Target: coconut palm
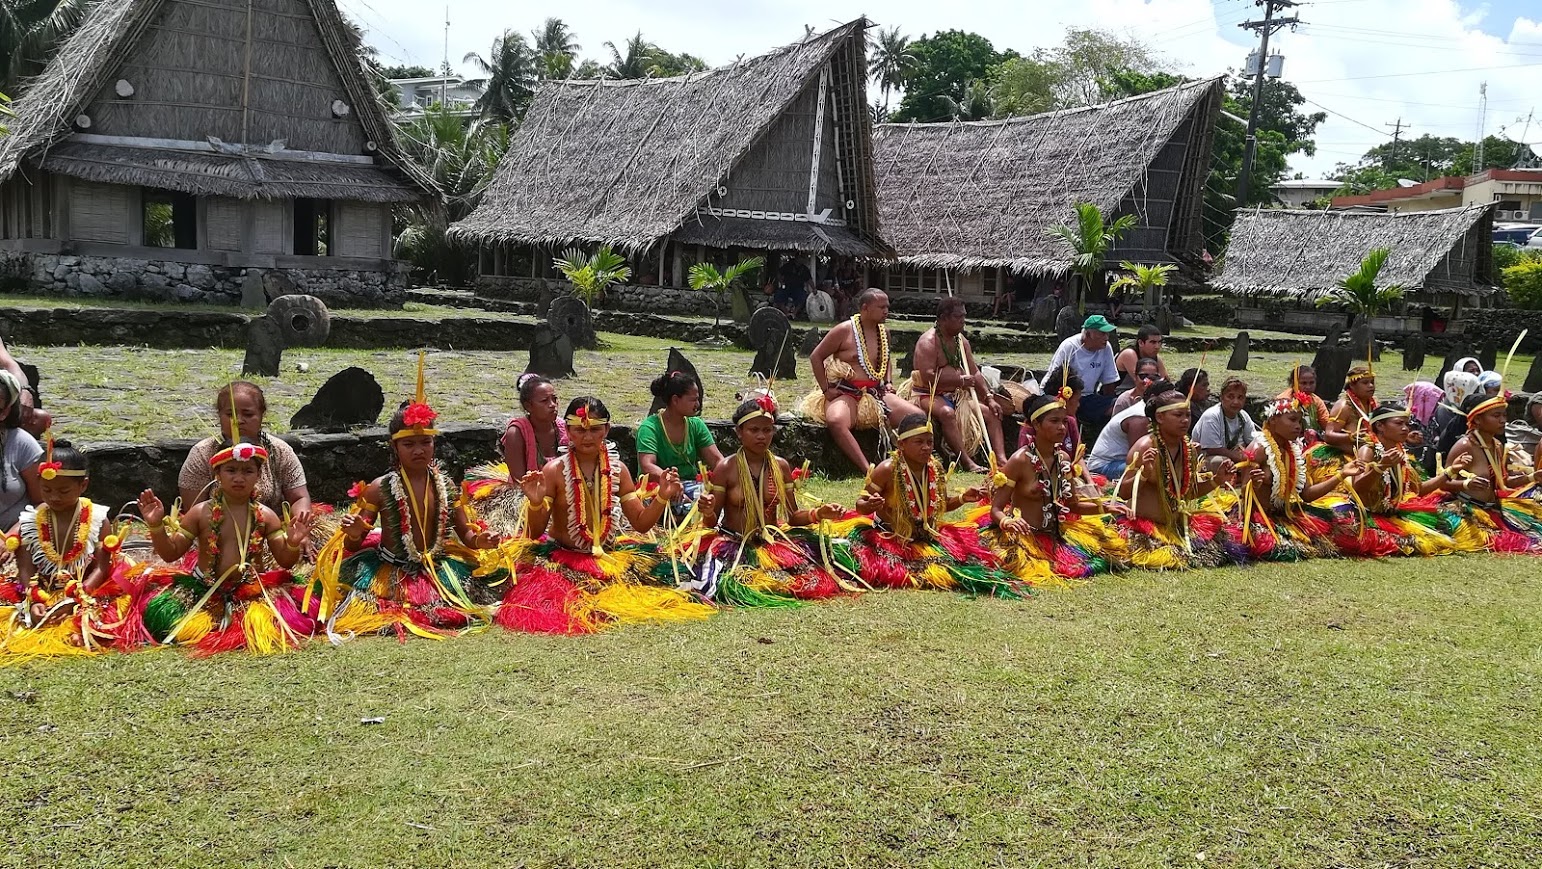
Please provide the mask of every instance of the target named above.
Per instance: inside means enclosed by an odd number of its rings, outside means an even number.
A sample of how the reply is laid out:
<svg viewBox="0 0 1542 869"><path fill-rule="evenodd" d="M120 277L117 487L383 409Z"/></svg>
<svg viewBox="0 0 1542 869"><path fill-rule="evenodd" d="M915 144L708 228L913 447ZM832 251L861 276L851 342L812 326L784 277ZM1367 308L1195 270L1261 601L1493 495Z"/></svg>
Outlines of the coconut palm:
<svg viewBox="0 0 1542 869"><path fill-rule="evenodd" d="M5 93L0 93L0 119L9 118L14 118L15 114L10 105L10 99ZM9 135L9 129L4 123L0 123L0 136Z"/></svg>
<svg viewBox="0 0 1542 869"><path fill-rule="evenodd" d="M882 92L884 113L887 117L891 92L902 88L917 59L911 49L910 38L900 33L899 26L886 29L880 29L877 38L873 40L870 49L869 76Z"/></svg>
<svg viewBox="0 0 1542 869"><path fill-rule="evenodd" d="M577 247L567 250L562 257L554 258L554 267L563 274L572 286L575 295L592 308L611 285L628 281L632 275L624 257L613 252L610 246L602 246L591 256L586 257Z"/></svg>
<svg viewBox="0 0 1542 869"><path fill-rule="evenodd" d="M90 5L88 0L0 0L0 88L12 90L22 77L39 73L53 52L64 39L78 27Z"/></svg>
<svg viewBox="0 0 1542 869"><path fill-rule="evenodd" d="M764 264L764 257L757 256L739 262L721 271L712 263L697 263L688 270L688 285L695 290L715 293L714 306L714 334L718 333L720 326L720 309L725 296L740 279L760 269Z"/></svg>
<svg viewBox="0 0 1542 869"><path fill-rule="evenodd" d="M1169 275L1176 270L1176 266L1169 264L1163 264L1147 266L1133 263L1129 261L1122 261L1120 265L1127 273L1117 278L1111 285L1110 290L1129 288L1140 293L1148 316L1161 304L1161 289L1167 285Z"/></svg>
<svg viewBox="0 0 1542 869"><path fill-rule="evenodd" d="M539 76L544 79L566 79L572 73L576 56L581 47L576 41L568 25L559 18L547 18L542 28L532 32L534 49L539 63Z"/></svg>
<svg viewBox="0 0 1542 869"><path fill-rule="evenodd" d="M464 55L463 62L472 64L484 77L467 83L485 87L484 93L475 105L483 119L494 119L506 122L516 122L522 117L532 98L537 77L538 58L522 34L506 29L502 35L494 40L488 57L484 58L475 52Z"/></svg>
<svg viewBox="0 0 1542 869"><path fill-rule="evenodd" d="M1095 204L1082 202L1075 205L1077 219L1076 226L1058 225L1047 229L1047 236L1063 240L1072 251L1068 261L1069 268L1079 279L1080 287L1076 295L1079 311L1084 311L1086 295L1101 276L1107 255L1122 236L1139 223L1134 215L1124 215L1109 223Z"/></svg>
<svg viewBox="0 0 1542 869"><path fill-rule="evenodd" d="M427 282L463 286L472 276L473 259L466 248L450 244L445 234L449 223L469 215L492 180L509 140L508 126L494 122L477 122L469 126L451 110L432 105L418 118L398 127L398 139L404 151L430 174L445 195L445 208L407 208L398 213L397 257L412 262Z"/></svg>
<svg viewBox="0 0 1542 869"><path fill-rule="evenodd" d="M1404 288L1399 284L1378 285L1379 276L1392 252L1390 247L1374 248L1366 255L1357 271L1341 279L1338 284L1317 299L1317 306L1341 305L1361 320L1370 332L1370 346L1375 347L1374 331L1371 326L1373 318L1388 311L1393 303L1403 298Z"/></svg>
<svg viewBox="0 0 1542 869"><path fill-rule="evenodd" d="M967 85L962 99L956 100L946 95L939 95L939 101L952 119L963 121L972 121L990 118L994 112L994 100L989 86L981 80L971 80Z"/></svg>

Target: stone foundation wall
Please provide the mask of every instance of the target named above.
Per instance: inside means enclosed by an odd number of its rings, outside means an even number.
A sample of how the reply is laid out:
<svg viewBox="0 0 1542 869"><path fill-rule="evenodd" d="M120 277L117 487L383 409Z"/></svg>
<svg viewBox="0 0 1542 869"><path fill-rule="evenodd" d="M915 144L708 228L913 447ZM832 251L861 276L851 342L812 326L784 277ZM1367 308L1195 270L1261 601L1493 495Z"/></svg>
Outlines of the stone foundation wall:
<svg viewBox="0 0 1542 869"><path fill-rule="evenodd" d="M331 305L370 306L399 306L405 297L407 265L395 261L387 271L347 269L305 268L253 269L146 259L11 252L9 266L12 274L25 280L31 290L47 294L146 301L170 301L224 305L238 305L248 270L261 272L268 298L297 293L314 295Z"/></svg>
<svg viewBox="0 0 1542 869"><path fill-rule="evenodd" d="M714 312L715 294L694 290L626 285L610 287L599 309L664 315L712 317ZM482 276L477 279L477 293L492 298L533 302L549 301L554 297L571 295L571 286L563 279L554 279ZM725 319L730 319L731 306L729 300L724 298L722 314Z"/></svg>
<svg viewBox="0 0 1542 869"><path fill-rule="evenodd" d="M1526 339L1522 342L1521 349L1531 352L1542 351L1542 311L1510 308L1491 309L1466 309L1462 315L1464 332L1462 339L1474 345L1482 341L1492 341L1499 350L1502 358L1522 330L1529 330Z"/></svg>

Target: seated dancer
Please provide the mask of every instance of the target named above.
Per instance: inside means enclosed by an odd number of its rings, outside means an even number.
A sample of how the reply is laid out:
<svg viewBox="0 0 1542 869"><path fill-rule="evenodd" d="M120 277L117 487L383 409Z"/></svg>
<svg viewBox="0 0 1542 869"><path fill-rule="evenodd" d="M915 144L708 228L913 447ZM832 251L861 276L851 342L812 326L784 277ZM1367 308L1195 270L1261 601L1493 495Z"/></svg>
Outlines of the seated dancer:
<svg viewBox="0 0 1542 869"><path fill-rule="evenodd" d="M1133 566L1151 569L1171 569L1239 563L1246 555L1240 548L1241 528L1226 528L1225 510L1208 496L1234 469L1230 460L1221 459L1215 473L1207 471L1203 454L1189 439L1191 399L1175 389L1152 394L1146 404L1150 432L1131 447L1125 472L1116 486L1117 494L1129 503L1133 515L1124 520Z"/></svg>
<svg viewBox="0 0 1542 869"><path fill-rule="evenodd" d="M710 475L710 491L702 501L703 524L717 531L706 539L698 580L703 593L719 601L740 606L785 605L798 598L823 598L838 594L843 586L834 571L856 572L845 546L832 546L830 537L808 527L844 516L844 508L830 503L808 510L798 506L795 475L787 460L771 452L778 409L770 395L760 395L739 405L733 418L741 449L721 461Z"/></svg>
<svg viewBox="0 0 1542 869"><path fill-rule="evenodd" d="M309 511L312 507L304 469L292 447L285 441L270 436L262 429L267 408L264 391L255 384L245 381L235 381L220 389L215 402L217 428L223 428L233 414L239 429L239 435L245 442L262 447L270 458L262 466L253 499L283 516L286 503L294 513ZM220 436L200 440L189 453L179 474L178 487L182 505L186 509L210 496L214 481L209 459L226 444Z"/></svg>
<svg viewBox="0 0 1542 869"><path fill-rule="evenodd" d="M198 558L191 572L169 567L150 569L148 585L162 589L142 607L142 629L153 643L193 645L198 655L245 649L264 654L297 648L315 632L315 615L307 610L289 571L299 559L310 529L311 512L301 511L286 525L274 511L254 499L268 455L264 447L243 441L233 423L230 444L209 459L217 487L212 497L193 506L176 521L151 489L143 490L138 503L157 556L169 564L176 564L196 542Z"/></svg>
<svg viewBox="0 0 1542 869"><path fill-rule="evenodd" d="M817 390L806 396L799 407L803 415L828 426L837 445L854 466L865 473L871 466L852 433L852 428L871 429L921 411L895 393L892 387L892 362L886 321L889 308L888 297L882 290L870 288L858 297L859 311L850 320L833 326L812 352L810 359Z"/></svg>
<svg viewBox="0 0 1542 869"><path fill-rule="evenodd" d="M322 609L328 638L335 644L354 635L391 631L401 638L408 633L433 638L486 621L492 594L487 585L501 577L498 557L481 557L476 550L491 550L499 546L499 537L481 526L457 500L455 485L435 461L436 413L426 402L422 357L420 353L415 399L399 408L389 420L391 471L355 491L356 501L317 560L314 578L322 596Z"/></svg>
<svg viewBox="0 0 1542 869"><path fill-rule="evenodd" d="M659 411L643 420L634 433L639 468L638 477L661 481L667 469L674 469L682 484L682 493L671 504L677 518L685 517L701 494L703 483L697 479L699 466L715 467L722 459L721 453L701 415L701 390L695 378L686 372L672 371L654 380L649 388L655 398L664 404Z"/></svg>
<svg viewBox="0 0 1542 869"><path fill-rule="evenodd" d="M974 460L983 447L990 450L998 465L1006 460L1003 443L1001 406L990 390L964 333L966 306L961 298L949 297L939 301L936 325L919 338L913 353L914 369L911 377L900 389L900 397L913 402L936 421L948 446L959 458L960 464L966 471L979 472L983 467Z"/></svg>
<svg viewBox="0 0 1542 869"><path fill-rule="evenodd" d="M1024 404L1028 443L1013 455L993 481L988 544L1003 555L1004 567L1019 580L1034 585L1088 577L1124 567L1129 553L1124 541L1104 514L1110 510L1101 500L1080 496L1072 458L1061 447L1070 415L1064 399L1070 395L1069 387L1061 396L1037 395ZM1122 505L1114 505L1112 512L1127 512Z"/></svg>
<svg viewBox="0 0 1542 869"><path fill-rule="evenodd" d="M1310 447L1320 441L1330 413L1326 404L1317 393L1317 373L1311 365L1298 365L1293 367L1287 380L1287 387L1275 397L1287 401L1295 400L1299 406L1305 446Z"/></svg>
<svg viewBox="0 0 1542 869"><path fill-rule="evenodd" d="M1333 512L1326 506L1311 506L1338 488L1339 480L1333 477L1308 485L1303 439L1304 411L1315 397L1301 393L1289 398L1275 398L1264 406L1263 427L1242 457L1248 473L1239 503L1244 529L1243 540L1252 558L1269 561L1293 561L1305 558L1330 557L1339 554L1331 542Z"/></svg>
<svg viewBox="0 0 1542 869"><path fill-rule="evenodd" d="M931 421L923 414L912 414L901 421L895 452L875 467L855 505L856 513L877 516L875 524L864 523L851 533L851 547L863 579L873 586L892 588L929 588L1017 598L1016 582L996 569L998 557L981 542L978 523L943 521L943 514L984 499L985 487L972 487L955 496L948 493L947 476L934 452L935 442Z"/></svg>
<svg viewBox="0 0 1542 869"><path fill-rule="evenodd" d="M1466 513L1489 538L1488 549L1501 552L1542 551L1542 503L1530 497L1515 497L1524 490L1542 481L1542 472L1527 466L1503 440L1509 403L1501 394L1486 397L1467 413L1468 431L1456 444L1448 456L1452 466L1465 459L1457 498Z"/></svg>
<svg viewBox="0 0 1542 869"><path fill-rule="evenodd" d="M1333 477L1341 466L1356 454L1359 447L1370 438L1369 418L1372 412L1378 405L1375 395L1376 381L1373 369L1368 366L1357 366L1350 369L1346 377L1344 394L1332 407L1322 429L1322 441L1308 453L1310 478L1315 481Z"/></svg>
<svg viewBox="0 0 1542 869"><path fill-rule="evenodd" d="M511 585L497 611L496 622L509 630L545 633L580 634L627 622L692 620L710 616L712 609L674 586L687 583L671 578L677 567L660 558L657 543L622 535L623 516L638 533L647 534L666 514L669 504L680 496L679 474L670 467L648 501L608 439L611 414L598 398L578 397L570 402L564 416L571 444L567 453L547 462L541 470L528 472L520 481L527 500L528 517Z"/></svg>
<svg viewBox="0 0 1542 869"><path fill-rule="evenodd" d="M109 509L83 497L90 481L86 455L48 436L45 461L39 466L43 501L21 513L18 535L6 543L16 545L17 571L15 582L0 584L0 661L53 656L88 655L133 639L122 630L127 625L114 598L124 595L113 575L119 540L109 522Z"/></svg>
<svg viewBox="0 0 1542 869"><path fill-rule="evenodd" d="M519 482L527 473L539 470L568 447L569 442L565 424L558 416L558 395L555 385L541 375L525 372L516 381L519 400L525 415L511 418L499 442L503 461L480 464L466 469L463 491L467 503L488 528L504 538L521 534L520 520L524 515L524 493Z"/></svg>
<svg viewBox="0 0 1542 869"><path fill-rule="evenodd" d="M1454 477L1465 470L1471 458L1460 459L1429 480L1421 480L1409 450L1410 412L1395 402L1373 408L1369 416L1369 436L1358 448L1353 459L1337 468L1333 476L1345 482L1339 491L1348 497L1331 500L1336 514L1334 543L1343 554L1358 557L1383 557L1397 555L1439 556L1459 551L1481 551L1486 542L1471 523L1460 522L1456 511L1441 508L1442 493L1461 490Z"/></svg>

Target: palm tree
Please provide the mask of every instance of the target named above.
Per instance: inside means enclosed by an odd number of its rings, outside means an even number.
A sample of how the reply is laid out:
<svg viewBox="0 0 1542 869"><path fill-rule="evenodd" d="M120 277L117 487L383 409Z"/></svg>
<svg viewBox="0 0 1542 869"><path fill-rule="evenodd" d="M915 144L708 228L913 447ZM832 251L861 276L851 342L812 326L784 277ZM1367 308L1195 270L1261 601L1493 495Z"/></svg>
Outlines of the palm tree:
<svg viewBox="0 0 1542 869"><path fill-rule="evenodd" d="M1392 252L1387 246L1371 250L1362 261L1358 270L1340 280L1335 288L1329 290L1317 299L1317 306L1341 304L1365 324L1370 335L1369 348L1375 348L1375 335L1371 325L1373 318L1387 312L1393 303L1403 298L1404 288L1398 284L1378 285L1379 276Z"/></svg>
<svg viewBox="0 0 1542 869"><path fill-rule="evenodd" d="M1138 291L1142 297L1147 317L1161 304L1161 289L1167 285L1169 275L1176 270L1176 266L1169 264L1163 264L1148 266L1122 261L1120 265L1128 273L1117 278L1109 289L1114 290L1128 287Z"/></svg>
<svg viewBox="0 0 1542 869"><path fill-rule="evenodd" d="M591 256L585 257L580 249L574 248L567 250L562 257L554 258L554 267L564 275L573 287L575 295L591 307L597 303L609 286L616 283L623 283L631 279L631 272L624 257L613 252L610 246L602 246Z"/></svg>
<svg viewBox="0 0 1542 869"><path fill-rule="evenodd" d="M976 79L968 83L962 99L957 100L945 95L938 96L940 103L954 120L971 121L990 118L994 113L995 103L989 86L983 81Z"/></svg>
<svg viewBox="0 0 1542 869"><path fill-rule="evenodd" d="M1058 225L1047 230L1047 235L1065 241L1072 251L1068 264L1072 272L1078 276L1081 285L1076 295L1079 311L1084 311L1086 296L1103 271L1106 256L1121 236L1135 227L1139 220L1133 215L1124 215L1108 224L1101 211L1092 203L1076 203L1077 224L1074 228L1066 225Z"/></svg>
<svg viewBox="0 0 1542 869"><path fill-rule="evenodd" d="M891 92L902 88L917 59L910 47L910 38L901 34L898 25L885 30L880 28L878 36L872 43L870 51L869 75L882 91L884 114L887 115Z"/></svg>
<svg viewBox="0 0 1542 869"><path fill-rule="evenodd" d="M761 268L764 264L764 257L757 256L739 262L722 271L710 263L697 263L688 270L688 284L694 290L711 292L715 294L714 307L714 335L720 331L720 308L725 295L741 278Z"/></svg>
<svg viewBox="0 0 1542 869"><path fill-rule="evenodd" d="M90 5L90 0L0 0L0 88L11 92L22 77L38 73L61 42L78 27Z"/></svg>
<svg viewBox="0 0 1542 869"><path fill-rule="evenodd" d="M10 106L10 99L5 93L0 93L0 119L7 118L15 118L14 110ZM9 135L9 129L4 123L0 123L0 136Z"/></svg>
<svg viewBox="0 0 1542 869"><path fill-rule="evenodd" d="M522 117L533 96L539 61L522 34L506 29L493 43L487 59L472 51L465 55L462 61L473 65L484 76L466 84L485 87L485 92L475 105L483 119L494 119L506 122L516 122Z"/></svg>
<svg viewBox="0 0 1542 869"><path fill-rule="evenodd" d="M544 79L566 79L572 73L576 56L581 47L576 41L568 25L559 18L547 18L541 30L532 31L534 49L540 65L539 76Z"/></svg>
<svg viewBox="0 0 1542 869"><path fill-rule="evenodd" d="M509 141L508 126L494 122L477 122L468 127L456 113L443 107L431 106L418 118L398 127L398 138L404 151L426 169L446 196L445 208L416 208L398 212L399 233L396 256L412 263L430 283L464 285L471 280L473 260L466 248L450 244L445 234L449 223L469 215L490 183Z"/></svg>
<svg viewBox="0 0 1542 869"><path fill-rule="evenodd" d="M654 65L654 57L658 48L645 40L639 30L634 36L626 40L624 55L612 41L603 43L611 55L611 62L604 70L606 77L624 79L641 79L649 77L650 70Z"/></svg>

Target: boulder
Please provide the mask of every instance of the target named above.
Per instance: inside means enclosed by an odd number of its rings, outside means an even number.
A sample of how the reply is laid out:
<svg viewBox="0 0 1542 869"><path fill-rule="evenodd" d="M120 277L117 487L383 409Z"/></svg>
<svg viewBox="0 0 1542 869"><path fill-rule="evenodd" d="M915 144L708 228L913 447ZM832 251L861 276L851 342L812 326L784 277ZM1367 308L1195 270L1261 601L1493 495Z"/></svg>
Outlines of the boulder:
<svg viewBox="0 0 1542 869"><path fill-rule="evenodd" d="M749 344L757 352L749 373L784 380L796 379L795 347L791 342L791 326L786 316L780 310L769 306L758 309L751 316L748 331Z"/></svg>
<svg viewBox="0 0 1542 869"><path fill-rule="evenodd" d="M242 369L243 375L279 376L282 354L284 347L284 334L278 323L270 317L264 316L252 320L248 326L246 352Z"/></svg>
<svg viewBox="0 0 1542 869"><path fill-rule="evenodd" d="M1074 305L1065 305L1058 311L1055 322L1055 329L1057 344L1078 333L1085 318L1081 316Z"/></svg>
<svg viewBox="0 0 1542 869"><path fill-rule="evenodd" d="M1404 371L1419 371L1424 367L1427 350L1427 340L1423 334L1414 334L1407 339L1404 345L1402 366Z"/></svg>
<svg viewBox="0 0 1542 869"><path fill-rule="evenodd" d="M809 358L823 337L823 333L818 329L809 329L804 332L797 351L798 355L804 358Z"/></svg>
<svg viewBox="0 0 1542 869"><path fill-rule="evenodd" d="M204 265L189 265L186 270L186 282L198 288L207 290L215 288L216 280L211 268Z"/></svg>
<svg viewBox="0 0 1542 869"><path fill-rule="evenodd" d="M1494 339L1486 338L1480 342L1476 355L1484 371L1497 370L1497 347Z"/></svg>
<svg viewBox="0 0 1542 869"><path fill-rule="evenodd" d="M1350 331L1349 347L1352 358L1356 360L1365 360L1372 357L1372 333L1369 323L1361 318Z"/></svg>
<svg viewBox="0 0 1542 869"><path fill-rule="evenodd" d="M266 293L263 271L259 269L248 269L242 281L241 288L240 307L250 309L261 309L267 306L269 300Z"/></svg>
<svg viewBox="0 0 1542 869"><path fill-rule="evenodd" d="M571 339L548 324L541 324L536 330L531 342L529 351L530 357L526 370L553 379L565 377L575 374L573 365L574 347Z"/></svg>
<svg viewBox="0 0 1542 869"><path fill-rule="evenodd" d="M95 296L104 295L106 291L105 286L95 277L90 274L82 272L78 276L78 289L82 294Z"/></svg>
<svg viewBox="0 0 1542 869"><path fill-rule="evenodd" d="M1534 357L1524 382L1523 391L1530 393L1542 392L1542 352L1538 352Z"/></svg>
<svg viewBox="0 0 1542 869"><path fill-rule="evenodd" d="M1030 330L1038 332L1049 332L1055 329L1056 312L1056 301L1053 296L1047 295L1034 301L1031 308L1029 326Z"/></svg>
<svg viewBox="0 0 1542 869"><path fill-rule="evenodd" d="M1357 363L1349 348L1336 346L1332 347L1320 347L1312 365L1317 375L1317 395L1330 404L1338 399L1343 390L1346 376L1350 368Z"/></svg>
<svg viewBox="0 0 1542 869"><path fill-rule="evenodd" d="M384 396L382 388L370 372L358 367L348 367L327 380L311 400L292 417L290 424L293 429L342 430L375 425L378 421L384 406Z"/></svg>
<svg viewBox="0 0 1542 869"><path fill-rule="evenodd" d="M115 271L110 276L107 282L107 286L120 293L129 292L137 288L139 283L134 274L124 271Z"/></svg>
<svg viewBox="0 0 1542 869"><path fill-rule="evenodd" d="M299 288L293 278L283 272L277 271L270 271L262 274L263 290L267 300L272 300L300 292Z"/></svg>

